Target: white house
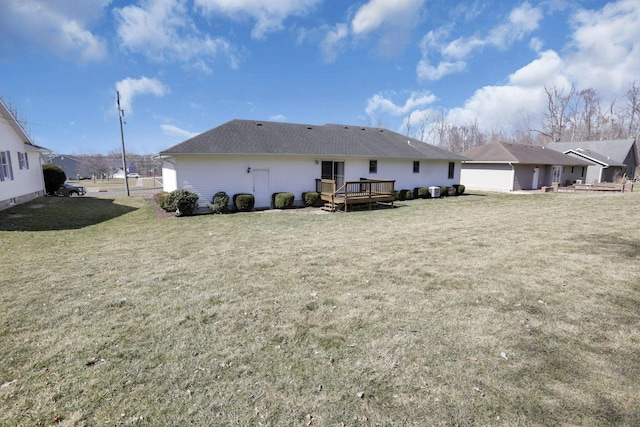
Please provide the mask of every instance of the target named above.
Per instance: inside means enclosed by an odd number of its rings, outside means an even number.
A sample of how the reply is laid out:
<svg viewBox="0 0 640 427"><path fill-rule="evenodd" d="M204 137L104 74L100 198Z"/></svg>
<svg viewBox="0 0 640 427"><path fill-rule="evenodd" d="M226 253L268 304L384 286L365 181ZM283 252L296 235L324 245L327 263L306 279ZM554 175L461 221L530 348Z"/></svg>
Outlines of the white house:
<svg viewBox="0 0 640 427"><path fill-rule="evenodd" d="M42 154L50 151L34 144L22 127L0 98L0 210L5 209L14 205L26 202L45 194L45 190L42 166L43 162Z"/></svg>
<svg viewBox="0 0 640 427"><path fill-rule="evenodd" d="M538 146L501 142L495 142L460 153L469 159L463 162L460 183L471 189L502 191L533 190L556 183L564 184L582 179L586 176L587 168L591 163L579 158L572 157L551 149Z"/></svg>
<svg viewBox="0 0 640 427"><path fill-rule="evenodd" d="M276 192L291 192L296 196L296 204L302 204L302 192L316 191L316 179L333 179L339 183L363 178L395 180L395 188L412 190L416 187L451 186L460 182L460 175L462 156L385 129L329 124L322 126L245 120L233 120L160 152L159 157L163 163L163 189L168 192L178 189L184 189L199 194L199 205L204 206L210 203L215 193L223 190L230 196L240 193L254 194L256 207L270 207L272 194Z"/></svg>

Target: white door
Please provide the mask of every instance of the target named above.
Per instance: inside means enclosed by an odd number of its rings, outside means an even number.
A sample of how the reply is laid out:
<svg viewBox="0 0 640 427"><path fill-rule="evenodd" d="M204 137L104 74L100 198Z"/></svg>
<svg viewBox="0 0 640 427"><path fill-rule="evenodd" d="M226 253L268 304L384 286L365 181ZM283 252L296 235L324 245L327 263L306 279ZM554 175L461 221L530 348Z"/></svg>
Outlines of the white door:
<svg viewBox="0 0 640 427"><path fill-rule="evenodd" d="M252 170L253 176L253 192L255 200L255 207L257 208L270 207L269 178L269 170Z"/></svg>
<svg viewBox="0 0 640 427"><path fill-rule="evenodd" d="M538 190L539 176L539 167L535 167L537 168L534 168L532 185L532 189L536 190L537 188Z"/></svg>

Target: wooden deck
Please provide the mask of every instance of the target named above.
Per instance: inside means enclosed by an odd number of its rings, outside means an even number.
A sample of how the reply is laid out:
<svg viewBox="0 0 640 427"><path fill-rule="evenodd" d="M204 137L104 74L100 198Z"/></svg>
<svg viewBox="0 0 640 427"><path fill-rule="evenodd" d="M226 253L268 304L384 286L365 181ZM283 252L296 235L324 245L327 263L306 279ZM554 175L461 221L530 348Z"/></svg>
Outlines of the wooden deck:
<svg viewBox="0 0 640 427"><path fill-rule="evenodd" d="M395 200L395 180L385 180L363 179L356 181L349 181L338 187L335 180L316 179L316 190L320 195L321 199L326 203L323 209L334 212L340 210L348 211L350 205L367 205L370 210L373 203L390 203L392 207Z"/></svg>

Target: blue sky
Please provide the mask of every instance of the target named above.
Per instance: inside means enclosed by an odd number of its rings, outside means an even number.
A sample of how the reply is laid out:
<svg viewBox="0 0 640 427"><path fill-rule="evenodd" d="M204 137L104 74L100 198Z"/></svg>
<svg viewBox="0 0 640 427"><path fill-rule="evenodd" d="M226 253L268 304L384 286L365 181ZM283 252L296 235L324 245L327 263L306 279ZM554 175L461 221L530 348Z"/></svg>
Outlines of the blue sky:
<svg viewBox="0 0 640 427"><path fill-rule="evenodd" d="M543 86L596 88L605 102L625 93L633 81L640 81L640 1L552 0L547 1L339 0L0 0L0 96L18 108L35 143L62 154L104 154L120 149L120 133L115 98L118 89L125 112L126 151L150 155L234 118L317 124L379 125L404 133L408 120L416 125L423 118L443 114L449 122L462 125L476 122L484 130L509 130L540 121L545 105Z"/></svg>

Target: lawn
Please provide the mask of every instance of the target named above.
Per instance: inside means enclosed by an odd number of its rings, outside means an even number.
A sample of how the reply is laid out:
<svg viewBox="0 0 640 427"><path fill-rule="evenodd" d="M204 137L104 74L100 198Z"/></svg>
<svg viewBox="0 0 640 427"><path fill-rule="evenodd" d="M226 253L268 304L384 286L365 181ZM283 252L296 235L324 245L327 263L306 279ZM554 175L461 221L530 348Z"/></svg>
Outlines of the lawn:
<svg viewBox="0 0 640 427"><path fill-rule="evenodd" d="M0 425L290 425L297 426L424 425L640 425L640 192L621 194L468 195L443 199L400 202L397 208L321 215L290 211L161 218L144 197L110 197L44 198L0 213Z"/></svg>

